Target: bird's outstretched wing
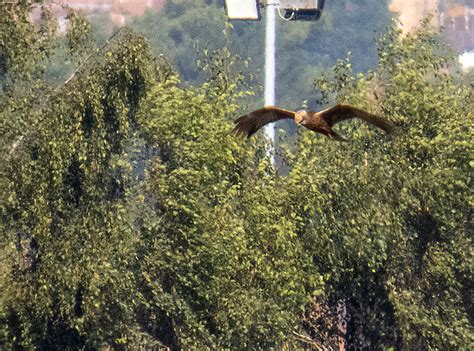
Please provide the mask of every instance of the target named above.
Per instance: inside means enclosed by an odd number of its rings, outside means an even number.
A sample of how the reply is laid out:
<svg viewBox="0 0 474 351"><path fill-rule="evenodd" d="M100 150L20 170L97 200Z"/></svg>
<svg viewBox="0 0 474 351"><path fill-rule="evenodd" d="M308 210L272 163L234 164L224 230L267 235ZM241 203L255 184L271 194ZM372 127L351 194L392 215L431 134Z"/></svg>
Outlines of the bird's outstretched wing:
<svg viewBox="0 0 474 351"><path fill-rule="evenodd" d="M331 126L342 121L353 118L358 118L363 120L383 130L388 133L393 133L395 129L395 125L388 120L360 109L349 105L339 104L335 106L326 110L320 112L320 117L326 121Z"/></svg>
<svg viewBox="0 0 474 351"><path fill-rule="evenodd" d="M267 124L283 119L294 119L295 112L275 107L276 106L268 106L249 113L240 117L233 122L236 124L234 131L236 134L248 137L252 135L262 127Z"/></svg>

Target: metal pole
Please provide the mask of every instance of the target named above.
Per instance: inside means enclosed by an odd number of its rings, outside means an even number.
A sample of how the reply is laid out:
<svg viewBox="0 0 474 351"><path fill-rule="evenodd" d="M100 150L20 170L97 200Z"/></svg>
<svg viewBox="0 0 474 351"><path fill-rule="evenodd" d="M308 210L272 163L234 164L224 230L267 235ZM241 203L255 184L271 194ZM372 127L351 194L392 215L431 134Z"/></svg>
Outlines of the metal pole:
<svg viewBox="0 0 474 351"><path fill-rule="evenodd" d="M265 44L266 42L265 53L265 106L275 105L275 42L276 38L275 29L275 4L274 0L269 0L266 5L266 37ZM275 141L275 131L273 123L265 127L265 133L273 144ZM272 163L274 163L274 157L272 157Z"/></svg>

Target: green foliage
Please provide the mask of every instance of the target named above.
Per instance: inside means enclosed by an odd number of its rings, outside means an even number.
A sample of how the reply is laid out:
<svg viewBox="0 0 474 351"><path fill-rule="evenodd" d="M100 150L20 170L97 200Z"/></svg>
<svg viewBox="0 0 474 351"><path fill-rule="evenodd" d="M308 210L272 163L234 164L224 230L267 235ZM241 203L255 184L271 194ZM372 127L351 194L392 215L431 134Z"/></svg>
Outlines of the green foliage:
<svg viewBox="0 0 474 351"><path fill-rule="evenodd" d="M31 115L32 125L17 136L2 156L1 210L2 226L2 277L0 314L2 319L1 344L8 348L67 349L96 348L103 344L118 345L123 337L130 334L133 326L133 267L135 263L135 247L140 237L131 224L128 209L128 185L132 180L132 168L127 150L136 122L135 113L147 86L154 76L154 65L143 40L126 31L122 31L101 50L91 54L89 58L61 88L47 92L45 99L39 99L23 109ZM4 109L1 114L3 119L14 118L12 110ZM8 101L6 105L18 103L17 98Z"/></svg>
<svg viewBox="0 0 474 351"><path fill-rule="evenodd" d="M42 79L45 71L50 63L48 59L58 51L67 49L72 54L80 53L90 46L90 25L86 20L66 5L40 1L14 1L5 3L0 6L0 57L0 87L5 94L11 93L11 89L25 88L21 83L31 84L33 81ZM57 19L52 11L60 7L68 13L68 29L65 34L66 41L59 35Z"/></svg>
<svg viewBox="0 0 474 351"><path fill-rule="evenodd" d="M366 76L352 73L351 60L339 60L331 75L316 80L316 102L325 103L334 100L353 104L392 119L398 126L398 134L390 138L355 120L339 127L352 138L352 143L336 143L304 131L281 154L289 170L285 175L269 163L266 141L258 137L245 141L232 135L232 121L251 94L245 91L239 60L226 49L202 51L198 66L200 83L186 84L165 59L153 57L144 39L123 29L98 51L85 46L81 32L71 33L72 43L87 56L63 85L55 84L55 67L43 68L66 54L33 46L30 53L23 46L37 39L39 28L19 20L27 18L28 6L22 2L12 12L6 6L0 21L0 37L7 60L2 60L4 94L0 99L1 142L0 173L0 348L60 350L135 349L329 349L344 341L349 348L384 349L472 349L473 284L472 201L471 187L473 131L472 88L451 70L452 65L435 32L425 22L417 32L404 38L395 28L379 40L379 67ZM191 25L193 16L176 2L168 2L165 10L173 24ZM303 26L287 33L294 41L306 36L310 29ZM49 42L56 41L54 31L46 31ZM11 24L16 32L6 36Z"/></svg>
<svg viewBox="0 0 474 351"><path fill-rule="evenodd" d="M392 30L379 40L379 67L366 77L361 75L352 77L350 61L341 61L335 66L332 77L319 78L315 83L323 102L335 97L338 102L350 103L382 115L398 124L398 134L390 139L356 122L340 127L353 141L347 144L328 143L308 133L302 134L296 148L289 157L291 166L289 182L311 186L293 187L306 219L303 240L312 254L318 271L325 276L327 285L323 300L334 310L342 303L346 309L347 327L346 341L349 345L377 349L471 349L474 341L472 330L472 270L474 266L472 244L472 195L470 191L470 179L472 172L473 136L472 89L458 82L448 72L450 64L436 33L426 22L415 33L403 38L398 30ZM323 329L314 318L306 323L314 326L308 331L315 335Z"/></svg>
<svg viewBox="0 0 474 351"><path fill-rule="evenodd" d="M2 29L0 32L0 76L2 79L2 87L4 91L8 86L6 80L7 75L15 80L22 79L30 80L36 76L41 72L41 63L47 56L51 50L54 42L54 35L57 29L57 23L51 18L50 13L47 7L39 6L40 19L33 27L29 20L30 11L29 10L30 4L26 1L20 1L15 3L2 4L1 8L0 25Z"/></svg>
<svg viewBox="0 0 474 351"><path fill-rule="evenodd" d="M44 103L44 97L71 74L73 64L81 59L81 54L88 48L90 34L89 25L67 6L63 6L71 18L69 22L69 30L66 34L68 41L58 34L58 24L56 18L52 14L52 7L58 5L36 1L32 2L24 1L7 2L0 6L0 111L2 115L0 121L0 149L2 157L6 154L13 152L11 146L16 144L15 140L20 136L36 128L37 107Z"/></svg>
<svg viewBox="0 0 474 351"><path fill-rule="evenodd" d="M376 51L375 38L389 23L391 15L386 1L373 0L355 1L327 1L321 20L317 22L288 22L277 17L277 40L276 44L277 74L277 104L297 110L307 99L312 107L311 85L312 79L333 65L336 60L351 50L358 71L367 70L376 65ZM265 34L264 21L238 21L226 22L224 9L221 1L193 0L180 1L168 0L159 12L149 11L145 15L134 20L131 26L145 36L156 53L163 54L170 58L185 81L199 82L204 79L199 67L192 65L200 56L204 49L212 50L226 46L231 52L240 56L242 70L251 78L247 81L258 96L263 95ZM263 101L254 101L255 106L261 105ZM262 17L266 16L263 8ZM248 61L248 67L243 63Z"/></svg>
<svg viewBox="0 0 474 351"><path fill-rule="evenodd" d="M143 41L123 30L102 49L92 54L60 89L50 90L40 104L24 108L34 115L35 124L6 143L2 173L2 294L0 300L1 344L8 348L68 349L111 347L155 347L163 344L176 348L222 347L241 348L267 348L282 344L308 300L308 293L314 290L316 275L295 234L295 222L287 219L284 193L278 193L274 174L267 162L264 142L248 148L231 134L231 116L236 111L237 83L243 78L233 75L232 57L227 50L211 52L200 67L211 76L200 86L184 88L163 60L153 62ZM10 110L4 110L2 116L8 118ZM258 191L268 188L268 194Z"/></svg>
<svg viewBox="0 0 474 351"><path fill-rule="evenodd" d="M235 113L236 84L224 84L214 79L199 86L183 89L175 77L164 83L154 87L144 104L140 114L149 147L157 151L145 179L147 186L145 197L149 200L152 220L144 219L145 230L152 223L156 223L146 236L142 269L145 283L143 308L151 320L166 320L161 326L149 326L157 336L167 335L170 344L184 349L220 348L243 349L266 349L276 346L288 337L287 332L295 322L296 317L307 301L307 290L313 285L310 262L305 256L295 232L295 221L287 217L284 193L278 193L277 180L265 160L260 157L255 161L255 154L265 155L263 145L245 145L231 134L231 121L227 118ZM211 68L222 55L229 57L226 51L212 54ZM229 82L236 81L227 75Z"/></svg>

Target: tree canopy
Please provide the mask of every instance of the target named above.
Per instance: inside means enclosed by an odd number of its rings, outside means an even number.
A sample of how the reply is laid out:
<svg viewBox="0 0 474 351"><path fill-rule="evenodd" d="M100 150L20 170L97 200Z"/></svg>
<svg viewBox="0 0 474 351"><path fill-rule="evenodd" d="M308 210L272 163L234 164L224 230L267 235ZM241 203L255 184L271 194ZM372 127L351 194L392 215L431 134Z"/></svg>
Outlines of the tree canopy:
<svg viewBox="0 0 474 351"><path fill-rule="evenodd" d="M146 40L127 28L118 32L101 48L94 48L84 35L72 42L69 68L52 80L45 68L59 64L52 46L35 46L40 38L62 41L53 31L41 32L53 23L46 15L44 27L26 20L31 7L26 1L0 8L1 81L4 94L0 99L0 347L7 349L88 350L111 349L302 349L331 350L342 344L350 348L399 350L472 349L474 344L472 287L474 267L472 225L473 109L472 88L459 73L435 30L425 21L415 33L403 37L394 26L378 39L378 66L367 74L353 73L350 59L341 59L325 77L311 76L315 103L345 102L379 114L397 123L398 134L389 138L356 121L338 127L351 137L352 143L334 143L312 133L299 133L279 149L284 171L271 165L266 141L259 137L244 141L231 134L232 122L252 96L240 60L225 47L203 51L200 58L200 80L190 84L167 59L154 55ZM169 2L167 12L183 15L177 3ZM87 23L80 20L70 28L87 28ZM63 82L58 79L67 71L74 72Z"/></svg>
<svg viewBox="0 0 474 351"><path fill-rule="evenodd" d="M311 83L313 78L332 66L338 58L345 56L347 52L351 51L356 71L366 71L375 66L377 58L375 40L390 22L391 14L388 10L387 1L367 0L354 2L350 0L333 2L326 4L321 20L317 22L299 22L282 20L277 16L276 54L277 64L277 104L293 109L301 108L306 99L312 107ZM135 18L132 27L144 35L148 39L153 50L157 53L169 56L184 81L199 82L203 76L198 66L193 64L200 58L204 49L213 50L225 46L244 61L240 65L242 70L246 72L249 86L259 96L263 95L265 33L263 21L227 21L221 1L204 0L192 1L183 1L167 0L163 8L158 11L148 11L144 16ZM257 101L253 104L261 105L263 101ZM261 13L265 17L265 9Z"/></svg>

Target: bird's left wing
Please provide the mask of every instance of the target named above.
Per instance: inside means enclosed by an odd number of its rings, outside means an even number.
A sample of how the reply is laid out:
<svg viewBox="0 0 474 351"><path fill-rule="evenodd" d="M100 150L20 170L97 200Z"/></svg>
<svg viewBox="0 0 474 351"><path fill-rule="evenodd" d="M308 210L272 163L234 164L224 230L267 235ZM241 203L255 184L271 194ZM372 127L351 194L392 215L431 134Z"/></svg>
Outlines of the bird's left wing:
<svg viewBox="0 0 474 351"><path fill-rule="evenodd" d="M363 120L380 128L386 132L391 134L395 129L395 125L388 120L350 105L340 104L328 109L320 112L320 117L326 121L331 126L342 121L353 118L358 118Z"/></svg>
<svg viewBox="0 0 474 351"><path fill-rule="evenodd" d="M262 127L267 124L283 119L294 119L295 112L283 109L273 106L268 106L249 113L240 117L233 122L236 124L234 131L235 133L249 137L259 130Z"/></svg>

